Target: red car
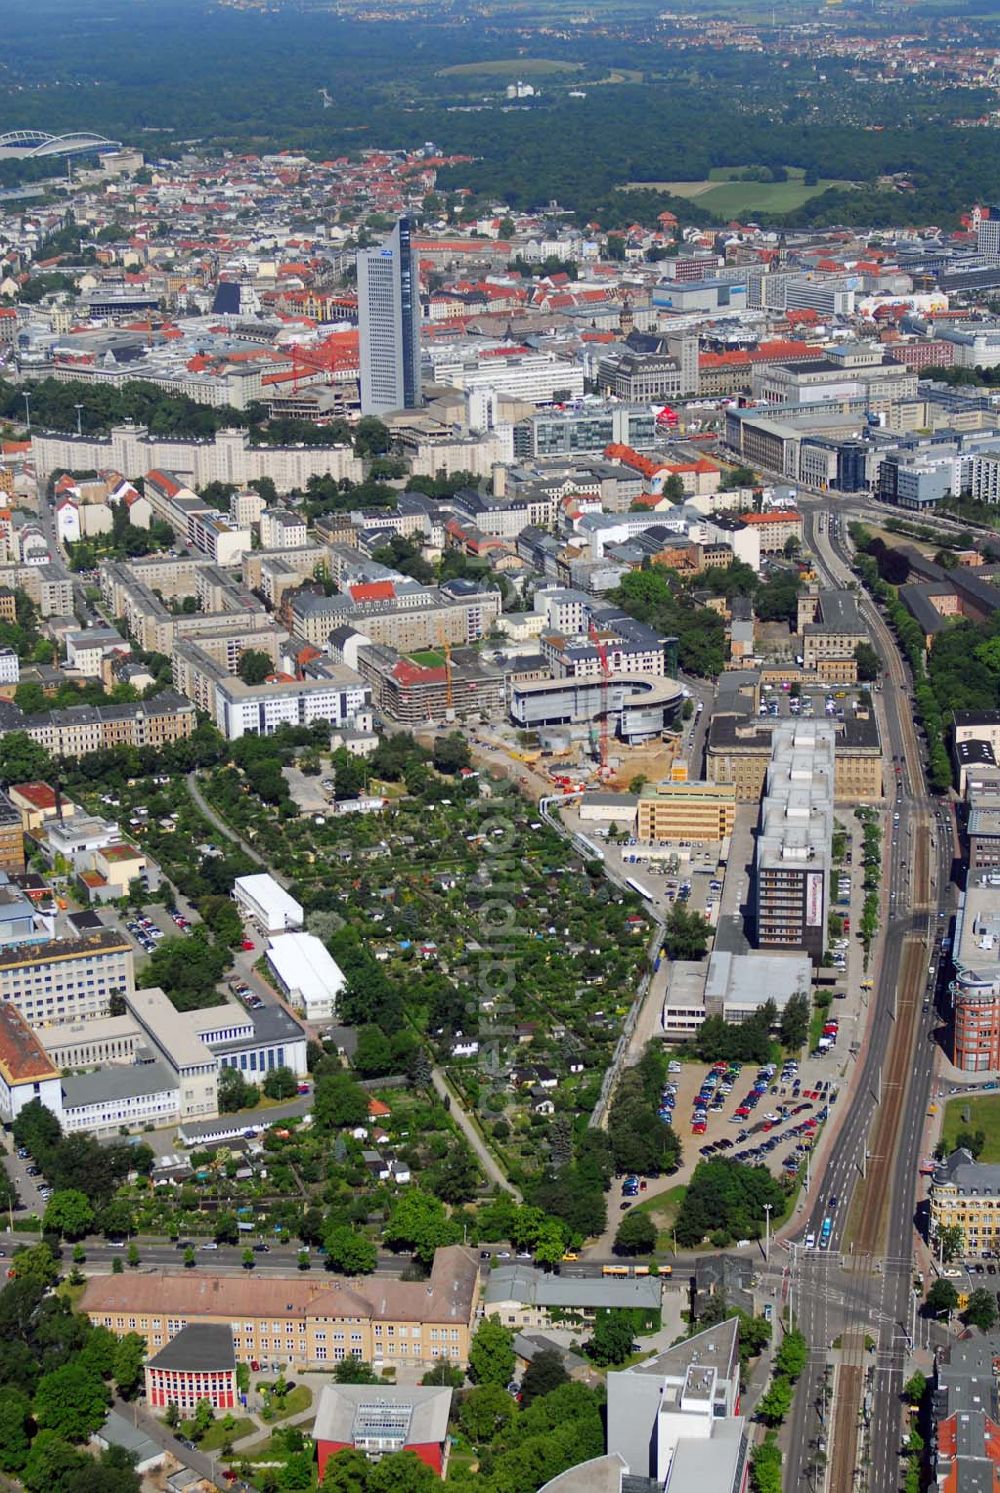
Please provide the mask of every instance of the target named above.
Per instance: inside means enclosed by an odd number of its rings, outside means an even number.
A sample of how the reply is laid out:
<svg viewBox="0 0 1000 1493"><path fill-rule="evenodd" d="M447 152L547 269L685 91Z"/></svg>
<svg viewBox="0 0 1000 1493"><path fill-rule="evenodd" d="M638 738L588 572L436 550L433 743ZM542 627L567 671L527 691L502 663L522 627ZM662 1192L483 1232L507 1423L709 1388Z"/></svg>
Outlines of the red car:
<svg viewBox="0 0 1000 1493"><path fill-rule="evenodd" d="M243 939L241 945L242 951L252 951L255 949L255 945L253 941L249 939Z"/></svg>

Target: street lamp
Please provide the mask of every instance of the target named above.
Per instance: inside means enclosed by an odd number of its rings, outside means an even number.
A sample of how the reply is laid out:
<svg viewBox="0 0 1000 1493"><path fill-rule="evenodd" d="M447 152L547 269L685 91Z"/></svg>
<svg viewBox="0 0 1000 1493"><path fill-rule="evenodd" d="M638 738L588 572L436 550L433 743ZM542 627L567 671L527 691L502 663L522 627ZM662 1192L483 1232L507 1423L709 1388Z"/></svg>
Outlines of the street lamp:
<svg viewBox="0 0 1000 1493"><path fill-rule="evenodd" d="M765 1262L769 1264L770 1221L770 1217L773 1205L770 1202L763 1205L766 1217L765 1226Z"/></svg>

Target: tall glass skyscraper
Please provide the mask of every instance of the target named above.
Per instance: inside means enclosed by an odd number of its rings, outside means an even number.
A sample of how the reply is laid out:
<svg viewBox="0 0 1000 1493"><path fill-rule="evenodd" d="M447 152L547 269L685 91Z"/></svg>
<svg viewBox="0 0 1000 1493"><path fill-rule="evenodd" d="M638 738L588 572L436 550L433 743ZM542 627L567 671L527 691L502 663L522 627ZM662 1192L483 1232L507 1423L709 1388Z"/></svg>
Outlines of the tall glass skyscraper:
<svg viewBox="0 0 1000 1493"><path fill-rule="evenodd" d="M357 256L360 339L361 405L363 415L380 415L396 410L414 408L421 404L420 354L420 309L418 267L411 243L411 221L401 217L389 238L378 248L360 251Z"/></svg>

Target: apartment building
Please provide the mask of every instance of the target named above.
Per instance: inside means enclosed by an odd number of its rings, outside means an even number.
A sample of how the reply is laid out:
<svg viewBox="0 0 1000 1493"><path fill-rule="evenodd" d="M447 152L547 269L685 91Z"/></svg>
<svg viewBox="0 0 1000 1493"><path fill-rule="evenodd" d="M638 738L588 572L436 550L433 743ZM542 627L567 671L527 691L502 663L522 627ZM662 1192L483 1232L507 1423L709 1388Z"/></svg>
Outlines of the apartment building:
<svg viewBox="0 0 1000 1493"><path fill-rule="evenodd" d="M10 1003L33 1029L57 1022L107 1015L111 993L130 994L135 990L132 947L126 936L106 929L75 939L58 939L0 951L0 1001Z"/></svg>
<svg viewBox="0 0 1000 1493"><path fill-rule="evenodd" d="M930 1232L932 1240L945 1228L957 1227L962 1230L963 1241L961 1255L965 1258L994 1257L1000 1250L1000 1165L976 1162L969 1151L959 1149L952 1152L935 1170L929 1190Z"/></svg>
<svg viewBox="0 0 1000 1493"><path fill-rule="evenodd" d="M199 1271L97 1276L89 1278L79 1305L94 1325L104 1326L119 1336L135 1331L145 1338L148 1352L155 1353L191 1324L230 1325L237 1363L257 1362L302 1371L326 1369L350 1356L372 1364L373 1368L430 1367L441 1358L465 1366L479 1295L478 1252L456 1245L437 1250L429 1280L413 1282L377 1277L362 1280L323 1275L236 1277Z"/></svg>
<svg viewBox="0 0 1000 1493"><path fill-rule="evenodd" d="M120 705L99 706L79 705L23 717L5 717L0 734L22 730L55 757L76 757L118 746L161 747L190 736L195 726L195 711L192 703L169 689L145 701Z"/></svg>
<svg viewBox="0 0 1000 1493"><path fill-rule="evenodd" d="M39 479L44 482L55 470L113 469L132 479L154 470L164 469L179 476L188 486L199 489L216 480L244 488L252 481L268 476L281 494L305 488L310 476L324 476L361 482L364 477L363 463L349 446L252 446L247 430L221 430L209 441L150 436L147 426L128 424L113 428L107 438L32 432L32 456Z"/></svg>
<svg viewBox="0 0 1000 1493"><path fill-rule="evenodd" d="M791 540L797 545L801 544L803 531L802 515L796 510L773 510L742 515L740 522L743 527L755 529L759 537L761 555L781 554Z"/></svg>
<svg viewBox="0 0 1000 1493"><path fill-rule="evenodd" d="M287 509L265 509L260 516L259 525L260 542L262 550L301 548L307 545L307 524L303 514Z"/></svg>
<svg viewBox="0 0 1000 1493"><path fill-rule="evenodd" d="M827 901L833 827L835 728L824 721L778 721L773 732L771 761L767 769L755 855L752 894L756 945L763 949L783 948L802 949L818 964L825 948Z"/></svg>
<svg viewBox="0 0 1000 1493"><path fill-rule="evenodd" d="M371 641L405 653L436 648L442 643L461 644L474 643L489 633L500 614L501 592L467 581L453 581L441 587L404 586L390 580L351 586L345 595L324 597L305 590L291 597L287 608L289 628L299 637L315 645L324 645L336 628L347 625L364 632Z"/></svg>
<svg viewBox="0 0 1000 1493"><path fill-rule="evenodd" d="M283 724L307 726L316 721L326 721L333 728L353 725L371 706L371 687L352 669L330 662L324 665L324 678L293 679L286 676L260 686L249 686L236 676L225 674L215 679L213 719L228 740L236 740L246 734L271 735Z"/></svg>
<svg viewBox="0 0 1000 1493"><path fill-rule="evenodd" d="M735 826L737 798L736 785L699 781L674 782L670 780L644 786L640 794L636 818L636 837L640 842L721 841L732 833Z"/></svg>

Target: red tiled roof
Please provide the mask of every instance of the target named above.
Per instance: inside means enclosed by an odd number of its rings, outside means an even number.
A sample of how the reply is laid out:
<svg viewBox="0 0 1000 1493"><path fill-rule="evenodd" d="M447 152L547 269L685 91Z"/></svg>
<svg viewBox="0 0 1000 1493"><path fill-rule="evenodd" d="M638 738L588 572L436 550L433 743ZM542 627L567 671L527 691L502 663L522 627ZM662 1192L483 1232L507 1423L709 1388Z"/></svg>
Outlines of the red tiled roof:
<svg viewBox="0 0 1000 1493"><path fill-rule="evenodd" d="M359 602L393 600L396 594L394 583L390 581L379 581L359 584L347 588L353 601Z"/></svg>
<svg viewBox="0 0 1000 1493"><path fill-rule="evenodd" d="M780 510L771 512L749 513L741 516L744 524L757 526L783 522L796 521L801 522L801 514L794 510Z"/></svg>

